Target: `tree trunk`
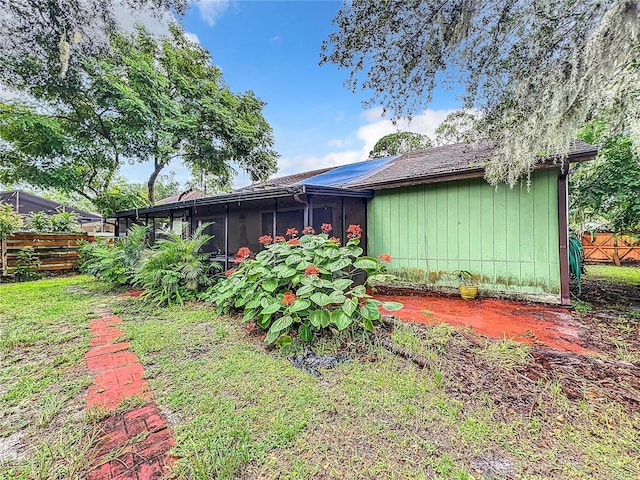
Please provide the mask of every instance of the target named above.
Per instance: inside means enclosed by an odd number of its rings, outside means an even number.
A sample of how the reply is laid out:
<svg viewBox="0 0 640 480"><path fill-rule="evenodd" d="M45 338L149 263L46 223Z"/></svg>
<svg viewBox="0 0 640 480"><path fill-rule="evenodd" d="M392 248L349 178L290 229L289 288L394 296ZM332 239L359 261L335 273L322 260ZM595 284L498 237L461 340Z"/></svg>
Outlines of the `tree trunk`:
<svg viewBox="0 0 640 480"><path fill-rule="evenodd" d="M155 204L155 198L154 189L156 180L160 172L164 168L164 164L155 159L155 168L148 181L148 196L150 204L153 205Z"/></svg>

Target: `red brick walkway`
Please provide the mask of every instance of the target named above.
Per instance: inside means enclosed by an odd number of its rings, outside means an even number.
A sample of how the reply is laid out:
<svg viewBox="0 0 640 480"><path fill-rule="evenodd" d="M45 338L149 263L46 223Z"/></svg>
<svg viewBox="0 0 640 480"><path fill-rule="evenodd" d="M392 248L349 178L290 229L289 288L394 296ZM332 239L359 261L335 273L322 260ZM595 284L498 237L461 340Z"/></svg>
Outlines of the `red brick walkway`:
<svg viewBox="0 0 640 480"><path fill-rule="evenodd" d="M167 453L173 445L173 437L165 421L154 402L149 400L151 395L148 385L143 378L144 370L137 357L129 350L130 344L126 342L112 343L124 334L118 327L123 323L118 316L108 316L90 321L90 328L93 335L86 358L88 368L94 373L94 384L89 387L87 402L87 409L114 410L128 397L135 396L148 400L145 405L125 413L114 413L103 421L100 426L100 435L92 450L95 460L87 476L88 480L147 480L164 478L167 472L166 466L171 463L172 457Z"/></svg>

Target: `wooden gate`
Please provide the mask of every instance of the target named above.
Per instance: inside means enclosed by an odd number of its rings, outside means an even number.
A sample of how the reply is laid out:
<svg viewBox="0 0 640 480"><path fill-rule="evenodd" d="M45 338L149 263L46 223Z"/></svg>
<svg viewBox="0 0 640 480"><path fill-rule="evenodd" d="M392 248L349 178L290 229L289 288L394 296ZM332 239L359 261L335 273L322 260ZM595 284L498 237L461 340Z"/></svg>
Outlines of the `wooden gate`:
<svg viewBox="0 0 640 480"><path fill-rule="evenodd" d="M0 250L0 268L3 276L11 275L17 256L22 248L29 246L34 247L34 252L40 261L39 271L70 270L76 268L78 260L78 240L88 240L87 234L47 233L16 233L2 240Z"/></svg>
<svg viewBox="0 0 640 480"><path fill-rule="evenodd" d="M589 234L583 234L582 239L582 244L585 254L585 259L587 263L612 263L619 265L624 262L640 262L640 240L634 237L623 235L619 236L606 232L602 232L593 237Z"/></svg>

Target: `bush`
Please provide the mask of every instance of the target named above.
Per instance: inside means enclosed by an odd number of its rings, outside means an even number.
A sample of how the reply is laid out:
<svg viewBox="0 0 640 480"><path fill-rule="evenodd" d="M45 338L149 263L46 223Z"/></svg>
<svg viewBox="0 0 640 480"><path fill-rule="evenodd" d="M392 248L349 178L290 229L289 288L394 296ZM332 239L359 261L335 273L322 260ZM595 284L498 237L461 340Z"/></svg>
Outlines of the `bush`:
<svg viewBox="0 0 640 480"><path fill-rule="evenodd" d="M203 246L213 236L204 234L204 230L211 224L202 224L189 239L182 239L180 235L168 232L167 239L159 240L154 247L143 252L139 267L134 277L134 283L145 291L143 297L150 298L160 305L181 303L185 300L195 299L196 294L212 283L209 273L212 269L221 270L221 265L217 263L208 261L208 254L200 252Z"/></svg>
<svg viewBox="0 0 640 480"><path fill-rule="evenodd" d="M52 228L50 216L45 212L30 212L27 222L28 228L36 232L51 232Z"/></svg>
<svg viewBox="0 0 640 480"><path fill-rule="evenodd" d="M78 215L67 211L61 211L50 215L45 212L33 212L29 213L28 226L31 230L38 232L56 233L59 232L76 232L80 231L80 225L78 219Z"/></svg>
<svg viewBox="0 0 640 480"><path fill-rule="evenodd" d="M13 211L13 207L9 204L5 204L0 201L0 239L4 238L10 235L19 229L22 224L22 220L20 216Z"/></svg>
<svg viewBox="0 0 640 480"><path fill-rule="evenodd" d="M28 246L23 248L18 252L13 275L15 280L20 281L36 280L42 278L42 274L37 269L40 267L41 263L36 255L33 247Z"/></svg>
<svg viewBox="0 0 640 480"><path fill-rule="evenodd" d="M77 214L65 211L60 211L50 216L51 228L51 232L76 232L81 231L79 222Z"/></svg>
<svg viewBox="0 0 640 480"><path fill-rule="evenodd" d="M81 271L117 285L124 285L131 284L143 250L146 246L146 239L148 230L148 226L134 225L128 231L126 237L116 239L112 245L103 241L89 242L82 242L79 251L81 263L80 267Z"/></svg>
<svg viewBox="0 0 640 480"><path fill-rule="evenodd" d="M311 341L315 335L330 327L342 330L353 324L360 325L368 331L374 331L374 322L380 318L378 307L381 303L370 296L363 284L357 285L354 279L361 277L364 284L393 279L394 277L385 273L390 256L385 254L377 258L362 256L363 250L359 245L362 231L358 225L349 226L349 238L345 246L340 246L340 240L329 236L331 225L323 224L323 233L316 235L310 227L305 228L302 238L297 238L298 231L292 228L287 231L288 241L283 237L262 236L259 240L266 248L254 257L247 248L241 248L236 255L237 268L226 272L227 278L219 282L202 297L216 304L218 313L228 313L232 308L245 310L243 321L255 320L260 327L269 331L264 342L284 344L291 342L289 334L294 329L304 341ZM400 303L389 302L381 305L387 310L395 310L403 307Z"/></svg>

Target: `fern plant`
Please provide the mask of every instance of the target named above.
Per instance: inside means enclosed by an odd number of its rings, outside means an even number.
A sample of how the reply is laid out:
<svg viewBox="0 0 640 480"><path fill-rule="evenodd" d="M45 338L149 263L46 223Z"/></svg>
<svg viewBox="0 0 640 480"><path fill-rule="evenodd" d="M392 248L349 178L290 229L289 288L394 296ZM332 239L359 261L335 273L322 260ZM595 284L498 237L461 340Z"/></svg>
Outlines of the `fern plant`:
<svg viewBox="0 0 640 480"><path fill-rule="evenodd" d="M167 239L160 240L150 249L144 250L139 268L134 278L135 284L144 290L143 298L149 299L160 305L182 303L186 300L194 299L197 293L212 283L209 273L213 270L221 270L221 264L208 261L208 254L201 252L203 245L213 237L204 233L209 224L202 224L188 239L184 239L179 235L172 232L167 232Z"/></svg>
<svg viewBox="0 0 640 480"><path fill-rule="evenodd" d="M103 280L119 285L131 284L142 253L147 244L146 240L149 227L140 225L133 225L128 231L126 237L119 238L111 245L102 241L97 241L92 243L84 242L80 245L79 253L81 261L80 270Z"/></svg>

